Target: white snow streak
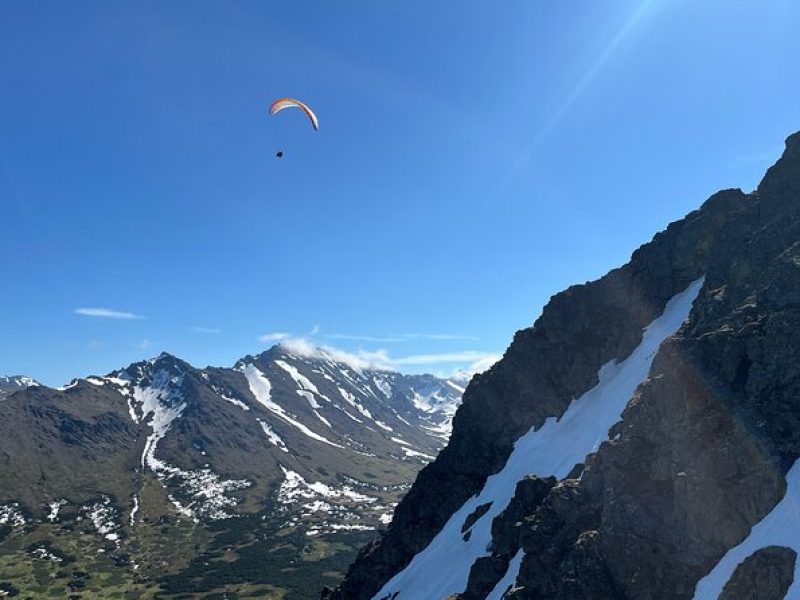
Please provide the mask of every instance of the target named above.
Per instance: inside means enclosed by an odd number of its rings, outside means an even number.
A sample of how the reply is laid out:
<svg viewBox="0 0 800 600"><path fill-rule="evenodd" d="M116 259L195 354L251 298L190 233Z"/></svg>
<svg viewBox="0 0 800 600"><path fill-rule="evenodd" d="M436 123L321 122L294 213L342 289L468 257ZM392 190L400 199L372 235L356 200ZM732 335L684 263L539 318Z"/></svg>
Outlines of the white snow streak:
<svg viewBox="0 0 800 600"><path fill-rule="evenodd" d="M179 417L186 406L184 402L175 402L180 396L177 390L182 379L182 375L175 380L170 380L167 371L161 371L153 375L153 382L151 386L145 387L135 386L133 393L133 399L140 405L143 421L151 414L149 424L152 431L146 440L141 460L142 466L157 472L164 463L154 457L158 442L166 435L173 421ZM176 384L174 388L169 384Z"/></svg>
<svg viewBox="0 0 800 600"><path fill-rule="evenodd" d="M220 393L219 396L222 399L240 408L245 411L249 411L250 407L242 401L232 397Z"/></svg>
<svg viewBox="0 0 800 600"><path fill-rule="evenodd" d="M279 448L283 451L288 453L288 449L285 443L275 431L271 428L269 424L264 421L260 419L257 419L267 437L271 443Z"/></svg>
<svg viewBox="0 0 800 600"><path fill-rule="evenodd" d="M298 371L293 365L281 360L275 360L274 363L280 367L288 373L301 389L309 391L319 395L319 392L315 385L307 378Z"/></svg>
<svg viewBox="0 0 800 600"><path fill-rule="evenodd" d="M417 457L422 458L428 461L432 461L436 458L432 456L415 450L404 447L402 447L403 452L407 458L412 458Z"/></svg>
<svg viewBox="0 0 800 600"><path fill-rule="evenodd" d="M487 597L486 600L501 600L505 594L516 582L524 555L524 551L520 548L517 553L510 562L506 573Z"/></svg>
<svg viewBox="0 0 800 600"><path fill-rule="evenodd" d="M303 424L291 417L282 407L271 400L271 384L265 375L252 364L248 364L241 369L248 381L251 391L256 399L271 412L300 431L306 436L334 447L342 448L344 447L316 433Z"/></svg>
<svg viewBox="0 0 800 600"><path fill-rule="evenodd" d="M345 401L356 409L360 413L365 417L371 420L374 420L369 410L362 406L351 393L341 387L337 386L339 392L341 396Z"/></svg>
<svg viewBox="0 0 800 600"><path fill-rule="evenodd" d="M700 278L668 302L663 313L645 329L641 342L626 360L618 364L611 361L600 368L598 384L570 404L560 420L550 416L538 430L531 430L517 440L504 469L488 478L481 492L467 501L449 520L428 546L402 571L397 574L379 591L375 598L383 598L400 592L399 599L442 598L465 590L470 569L475 560L486 555L491 539L491 523L507 506L513 496L517 482L529 474L564 478L577 463L584 462L587 455L595 451L602 442L608 439L608 429L617 422L635 390L647 377L654 357L662 342L677 331L688 316L693 302L702 287L704 278ZM462 537L461 528L467 516L479 506L491 502L491 508L472 526L472 534L466 542Z"/></svg>
<svg viewBox="0 0 800 600"><path fill-rule="evenodd" d="M133 495L133 507L130 514L129 519L129 523L132 528L135 524L136 520L136 515L139 509L139 500L137 495Z"/></svg>

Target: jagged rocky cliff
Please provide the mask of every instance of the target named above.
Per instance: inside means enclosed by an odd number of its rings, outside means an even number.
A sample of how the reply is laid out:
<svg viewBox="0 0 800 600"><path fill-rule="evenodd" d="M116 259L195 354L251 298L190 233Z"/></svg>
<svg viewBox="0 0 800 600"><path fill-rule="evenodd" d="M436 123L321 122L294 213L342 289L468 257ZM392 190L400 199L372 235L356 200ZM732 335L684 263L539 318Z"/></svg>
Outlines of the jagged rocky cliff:
<svg viewBox="0 0 800 600"><path fill-rule="evenodd" d="M532 328L518 332L500 363L471 381L455 419L451 442L423 471L398 507L389 528L363 550L339 588L322 593L330 599L505 598L781 598L789 591L800 595L800 577L794 575L800 542L800 466L793 466L800 455L800 133L787 139L785 153L753 193L723 190L635 252L628 264L589 284L574 286L552 298Z"/></svg>

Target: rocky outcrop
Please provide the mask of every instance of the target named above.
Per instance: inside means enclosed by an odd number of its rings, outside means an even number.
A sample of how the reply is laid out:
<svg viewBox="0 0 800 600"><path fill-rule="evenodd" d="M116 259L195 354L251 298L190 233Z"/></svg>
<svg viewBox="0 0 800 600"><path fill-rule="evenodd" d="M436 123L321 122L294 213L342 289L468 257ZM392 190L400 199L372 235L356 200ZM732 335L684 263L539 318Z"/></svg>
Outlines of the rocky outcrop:
<svg viewBox="0 0 800 600"><path fill-rule="evenodd" d="M532 328L518 332L502 360L470 383L455 419L451 441L435 462L426 467L400 505L388 530L362 551L342 585L327 598L369 599L433 539L452 513L481 488L488 477L502 468L517 438L549 417L562 415L571 402L596 384L600 366L611 360L623 360L642 339L642 328L663 310L667 300L703 274L706 280L686 325L659 350L648 378L633 397L607 443L587 459L580 479L569 479L554 486L543 499L518 500L506 523L495 523L492 547L507 549L475 564L467 597L501 574L509 552L518 542L525 552L513 598L691 598L696 582L780 500L785 490L784 475L800 451L800 133L788 138L785 154L751 195L734 189L720 192L634 253L629 263L594 282L570 288L552 299Z"/></svg>
<svg viewBox="0 0 800 600"><path fill-rule="evenodd" d="M772 546L760 550L756 552L741 563L723 590L720 600L738 600L744 598L756 600L783 600L794 577L794 572L797 555L795 551L789 548Z"/></svg>
<svg viewBox="0 0 800 600"><path fill-rule="evenodd" d="M526 521L531 506L539 506L556 483L555 477L543 478L529 475L517 484L513 500L500 516L493 521L492 536L494 542L490 555L477 560L471 570L467 587L464 593L458 596L464 600L480 600L486 597L494 588L506 572L514 555L523 545L523 537L528 528Z"/></svg>

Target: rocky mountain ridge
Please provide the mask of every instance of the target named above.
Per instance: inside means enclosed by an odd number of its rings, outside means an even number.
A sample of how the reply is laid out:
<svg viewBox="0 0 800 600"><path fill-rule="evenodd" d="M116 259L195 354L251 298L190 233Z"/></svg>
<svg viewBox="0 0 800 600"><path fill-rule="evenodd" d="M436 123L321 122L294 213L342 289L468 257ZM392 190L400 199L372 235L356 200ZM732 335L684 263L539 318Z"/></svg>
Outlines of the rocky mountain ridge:
<svg viewBox="0 0 800 600"><path fill-rule="evenodd" d="M723 190L635 252L628 264L591 283L573 287L553 297L532 327L518 332L500 363L471 381L454 421L453 436L434 462L424 468L396 510L390 527L363 549L340 586L323 594L328 599L405 598L652 598L781 597L800 588L794 571L800 536L795 528L794 464L800 454L800 347L800 133L787 138L785 153L753 193ZM647 342L649 332L693 289L696 295L678 323L649 353L646 369L612 394L607 393ZM579 417L589 406L615 418L598 429L579 456L563 461L587 427ZM780 534L768 525L783 517Z"/></svg>

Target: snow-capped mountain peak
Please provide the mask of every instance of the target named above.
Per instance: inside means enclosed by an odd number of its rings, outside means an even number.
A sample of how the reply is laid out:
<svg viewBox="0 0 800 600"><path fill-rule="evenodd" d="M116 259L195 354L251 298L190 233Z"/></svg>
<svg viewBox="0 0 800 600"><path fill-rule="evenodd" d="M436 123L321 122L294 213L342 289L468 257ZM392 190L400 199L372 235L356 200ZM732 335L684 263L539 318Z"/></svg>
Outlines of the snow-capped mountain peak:
<svg viewBox="0 0 800 600"><path fill-rule="evenodd" d="M30 387L41 385L34 379L25 375L14 375L10 376L0 376L0 401L6 396L17 391Z"/></svg>

